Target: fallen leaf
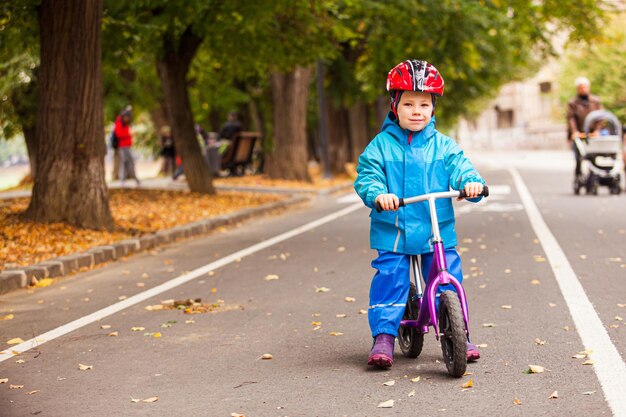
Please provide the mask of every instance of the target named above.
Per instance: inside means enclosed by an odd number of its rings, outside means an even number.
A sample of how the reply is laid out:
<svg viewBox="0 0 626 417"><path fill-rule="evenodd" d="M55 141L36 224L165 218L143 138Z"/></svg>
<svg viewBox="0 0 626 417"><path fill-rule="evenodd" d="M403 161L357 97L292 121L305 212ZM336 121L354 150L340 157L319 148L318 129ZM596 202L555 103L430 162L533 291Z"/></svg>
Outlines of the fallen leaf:
<svg viewBox="0 0 626 417"><path fill-rule="evenodd" d="M34 391L27 392L26 395L32 395L38 392L40 392L40 390L32 390Z"/></svg>
<svg viewBox="0 0 626 417"><path fill-rule="evenodd" d="M10 380L7 378L2 378L4 379L0 379L0 384L3 384L8 382Z"/></svg>
<svg viewBox="0 0 626 417"><path fill-rule="evenodd" d="M534 258L535 262L546 262L546 259L543 257L539 255L535 255Z"/></svg>
<svg viewBox="0 0 626 417"><path fill-rule="evenodd" d="M158 401L159 397L157 396L153 396L155 397L150 397L142 400L142 402L146 403L150 403Z"/></svg>
<svg viewBox="0 0 626 417"><path fill-rule="evenodd" d="M558 392L556 390L547 398L550 399L557 399L558 397Z"/></svg>
<svg viewBox="0 0 626 417"><path fill-rule="evenodd" d="M462 385L462 388L472 388L473 386L473 380L471 379L470 378L467 382Z"/></svg>
<svg viewBox="0 0 626 417"><path fill-rule="evenodd" d="M596 393L596 391L594 390L592 391L588 391L581 393L584 395L592 395Z"/></svg>
<svg viewBox="0 0 626 417"><path fill-rule="evenodd" d="M8 340L6 343L10 345L19 344L24 343L24 340L20 338L15 338Z"/></svg>
<svg viewBox="0 0 626 417"><path fill-rule="evenodd" d="M512 309L512 306L510 305L503 305L502 304L501 309Z"/></svg>
<svg viewBox="0 0 626 417"><path fill-rule="evenodd" d="M38 280L38 281L35 286L40 288L49 286L53 284L54 280L50 278L45 278Z"/></svg>
<svg viewBox="0 0 626 417"><path fill-rule="evenodd" d="M535 341L536 344L539 345L545 345L546 343L546 341L544 340L542 340L538 338L536 338Z"/></svg>
<svg viewBox="0 0 626 417"><path fill-rule="evenodd" d="M118 336L119 333L116 331L114 332L112 332L107 335L107 336L111 337L115 337Z"/></svg>
<svg viewBox="0 0 626 417"><path fill-rule="evenodd" d="M335 314L336 318L346 318L347 316L347 314L336 314L336 316Z"/></svg>
<svg viewBox="0 0 626 417"><path fill-rule="evenodd" d="M269 360L273 359L273 355L272 355L268 353L264 354L260 357L260 359L265 360Z"/></svg>
<svg viewBox="0 0 626 417"><path fill-rule="evenodd" d="M88 365L80 364L79 362L79 370L83 370L82 371L93 369L93 367L92 365Z"/></svg>
<svg viewBox="0 0 626 417"><path fill-rule="evenodd" d="M531 284L534 285L539 285L542 283L537 279L533 279L532 281L531 279Z"/></svg>
<svg viewBox="0 0 626 417"><path fill-rule="evenodd" d="M313 326L319 326L323 323L319 321L314 321L310 323Z"/></svg>
<svg viewBox="0 0 626 417"><path fill-rule="evenodd" d="M23 364L26 362L22 359L20 359L15 362L18 364Z"/></svg>
<svg viewBox="0 0 626 417"><path fill-rule="evenodd" d="M522 403L520 399L516 398L513 401L514 404L517 405L522 405Z"/></svg>
<svg viewBox="0 0 626 417"><path fill-rule="evenodd" d="M347 249L343 246L341 246L337 248L337 252L343 252Z"/></svg>
<svg viewBox="0 0 626 417"><path fill-rule="evenodd" d="M264 277L266 281L277 280L279 279L279 276L274 274L270 274Z"/></svg>
<svg viewBox="0 0 626 417"><path fill-rule="evenodd" d="M477 344L476 346L480 348L484 348L488 347L488 344L484 343L482 344Z"/></svg>
<svg viewBox="0 0 626 417"><path fill-rule="evenodd" d="M340 336L344 334L340 332L336 332L332 331L334 332L329 332L329 335L334 336Z"/></svg>
<svg viewBox="0 0 626 417"><path fill-rule="evenodd" d="M9 387L9 389L13 390L16 389L20 389L24 388L24 385L15 385L11 384Z"/></svg>
<svg viewBox="0 0 626 417"><path fill-rule="evenodd" d="M483 323L483 325L482 326L486 328L493 327L497 326L496 325L495 323Z"/></svg>
<svg viewBox="0 0 626 417"><path fill-rule="evenodd" d="M618 321L623 321L623 318L620 316L615 316L615 317L614 319Z"/></svg>
<svg viewBox="0 0 626 417"><path fill-rule="evenodd" d="M153 305L147 306L146 305L145 310L150 311L156 311L165 309L163 304L156 304L158 305Z"/></svg>
<svg viewBox="0 0 626 417"><path fill-rule="evenodd" d="M134 403L138 403L142 400L140 399L135 399L131 397L131 402Z"/></svg>
<svg viewBox="0 0 626 417"><path fill-rule="evenodd" d="M346 297L343 299L347 302L355 302L356 300L355 298L351 297Z"/></svg>
<svg viewBox="0 0 626 417"><path fill-rule="evenodd" d="M596 362L593 361L595 360L590 359L586 360L586 361L581 364L583 365L592 365Z"/></svg>
<svg viewBox="0 0 626 417"><path fill-rule="evenodd" d="M542 373L544 372L544 368L542 366L536 365L527 365L529 366L528 373Z"/></svg>
<svg viewBox="0 0 626 417"><path fill-rule="evenodd" d="M145 283L141 282L137 282L139 283L136 283L136 286L140 288L141 288L145 287Z"/></svg>
<svg viewBox="0 0 626 417"><path fill-rule="evenodd" d="M132 326L131 331L137 332L139 331L143 331L146 329L143 327L133 327Z"/></svg>
<svg viewBox="0 0 626 417"><path fill-rule="evenodd" d="M552 303L547 304L551 307L556 307L557 304L553 303Z"/></svg>
<svg viewBox="0 0 626 417"><path fill-rule="evenodd" d="M235 412L231 413L231 417L245 417L245 415L237 413L233 413Z"/></svg>
<svg viewBox="0 0 626 417"><path fill-rule="evenodd" d="M100 328L103 329L110 329L111 327L111 325L101 325Z"/></svg>
<svg viewBox="0 0 626 417"><path fill-rule="evenodd" d="M378 404L377 408L393 408L394 404L394 400L392 398L391 400L385 401Z"/></svg>
<svg viewBox="0 0 626 417"><path fill-rule="evenodd" d="M0 317L0 320L12 320L14 318L14 314L8 314L2 317Z"/></svg>
<svg viewBox="0 0 626 417"><path fill-rule="evenodd" d="M416 377L411 379L412 382L419 382L421 378L422 377L418 376Z"/></svg>
<svg viewBox="0 0 626 417"><path fill-rule="evenodd" d="M415 390L412 390L408 395L408 397L411 397L415 396Z"/></svg>
<svg viewBox="0 0 626 417"><path fill-rule="evenodd" d="M396 382L395 380L389 380L391 381L387 381L382 384L385 386L394 386Z"/></svg>
<svg viewBox="0 0 626 417"><path fill-rule="evenodd" d="M504 270L504 273L509 274L511 273L511 269L508 269L508 268Z"/></svg>
<svg viewBox="0 0 626 417"><path fill-rule="evenodd" d="M367 310L361 309L360 309L358 314L363 315L367 314Z"/></svg>
<svg viewBox="0 0 626 417"><path fill-rule="evenodd" d="M316 287L316 292L319 293L325 293L330 291L330 289L326 287Z"/></svg>

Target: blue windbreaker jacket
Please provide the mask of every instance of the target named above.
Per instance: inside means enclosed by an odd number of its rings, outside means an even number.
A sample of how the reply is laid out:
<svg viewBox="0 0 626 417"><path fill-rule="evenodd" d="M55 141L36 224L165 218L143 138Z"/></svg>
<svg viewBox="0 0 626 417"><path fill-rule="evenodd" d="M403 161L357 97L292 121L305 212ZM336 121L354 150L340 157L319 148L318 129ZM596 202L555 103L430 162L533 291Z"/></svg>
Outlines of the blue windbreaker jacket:
<svg viewBox="0 0 626 417"><path fill-rule="evenodd" d="M375 198L381 193L392 193L401 198L405 198L428 193L463 189L467 182L485 182L460 148L452 139L435 130L435 116L422 131L416 132L403 129L398 125L395 115L390 111L383 125L382 130L370 143L359 158L357 170L358 175L354 187L366 206L372 208L371 215L370 244L372 249L386 250L406 254L421 254L433 251L431 221L427 202L411 204L396 211L384 211L378 214L375 208ZM436 201L436 206L441 235L446 249L457 245L454 214L451 199L441 199ZM483 197L470 200L476 203Z"/></svg>

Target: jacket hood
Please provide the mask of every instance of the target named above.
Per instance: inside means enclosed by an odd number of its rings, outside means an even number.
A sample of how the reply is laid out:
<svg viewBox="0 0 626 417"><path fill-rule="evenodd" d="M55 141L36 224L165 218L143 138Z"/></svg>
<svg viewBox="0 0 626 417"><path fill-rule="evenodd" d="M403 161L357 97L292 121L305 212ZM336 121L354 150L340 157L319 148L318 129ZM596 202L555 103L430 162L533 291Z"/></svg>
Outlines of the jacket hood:
<svg viewBox="0 0 626 417"><path fill-rule="evenodd" d="M401 142L406 135L407 137L410 131L399 126L397 118L394 113L390 111L387 115L383 124L381 131L389 134ZM427 140L432 137L435 133L436 118L433 115L429 123L429 124L425 126L423 130L417 132L413 132L413 139L418 139Z"/></svg>

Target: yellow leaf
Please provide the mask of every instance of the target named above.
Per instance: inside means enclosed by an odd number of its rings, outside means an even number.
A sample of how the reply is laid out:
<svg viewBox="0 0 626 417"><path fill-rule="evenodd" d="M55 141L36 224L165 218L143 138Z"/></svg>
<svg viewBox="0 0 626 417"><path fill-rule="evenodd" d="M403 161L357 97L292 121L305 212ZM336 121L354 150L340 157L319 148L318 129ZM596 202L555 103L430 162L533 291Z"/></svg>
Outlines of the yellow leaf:
<svg viewBox="0 0 626 417"><path fill-rule="evenodd" d="M14 338L7 341L6 343L10 345L19 344L24 343L24 340L18 337L19 338Z"/></svg>
<svg viewBox="0 0 626 417"><path fill-rule="evenodd" d="M382 384L385 386L391 386L395 385L396 380L389 380L391 381L387 381Z"/></svg>
<svg viewBox="0 0 626 417"><path fill-rule="evenodd" d="M270 274L264 277L266 281L278 280L279 278L279 276L275 274Z"/></svg>
<svg viewBox="0 0 626 417"><path fill-rule="evenodd" d="M494 323L485 323L481 326L488 328L486 327L494 327L497 325Z"/></svg>
<svg viewBox="0 0 626 417"><path fill-rule="evenodd" d="M103 329L110 329L111 327L111 325L101 325L100 328Z"/></svg>
<svg viewBox="0 0 626 417"><path fill-rule="evenodd" d="M592 359L588 359L588 360L582 363L582 365L593 365L595 363Z"/></svg>
<svg viewBox="0 0 626 417"><path fill-rule="evenodd" d="M535 341L536 344L539 345L545 345L546 343L546 341L544 340L542 340L538 338L536 338Z"/></svg>
<svg viewBox="0 0 626 417"><path fill-rule="evenodd" d="M82 371L93 369L93 367L92 365L88 365L80 364L79 362L79 370L83 370Z"/></svg>
<svg viewBox="0 0 626 417"><path fill-rule="evenodd" d="M411 379L412 382L419 382L421 378L422 377L418 376L416 377Z"/></svg>
<svg viewBox="0 0 626 417"><path fill-rule="evenodd" d="M330 290L329 288L325 287L321 287L317 288L316 286L316 292L318 293L322 293L329 292Z"/></svg>
<svg viewBox="0 0 626 417"><path fill-rule="evenodd" d="M311 322L311 325L314 326L318 326L322 324L323 323L318 321L315 321Z"/></svg>
<svg viewBox="0 0 626 417"><path fill-rule="evenodd" d="M118 332L116 331L114 332L112 332L107 335L107 336L111 337L115 337L118 336Z"/></svg>
<svg viewBox="0 0 626 417"><path fill-rule="evenodd" d="M348 316L345 314L336 314L336 316L335 314L336 318L344 318Z"/></svg>
<svg viewBox="0 0 626 417"><path fill-rule="evenodd" d="M34 391L27 392L26 395L32 395L38 392L40 392L40 390L32 390Z"/></svg>
<svg viewBox="0 0 626 417"><path fill-rule="evenodd" d="M265 360L269 360L273 359L273 355L272 355L268 353L264 354L263 354L260 359Z"/></svg>
<svg viewBox="0 0 626 417"><path fill-rule="evenodd" d="M540 285L540 281L536 279L533 279L531 282L532 285Z"/></svg>
<svg viewBox="0 0 626 417"><path fill-rule="evenodd" d="M0 320L11 320L15 317L14 316L13 314L8 314L2 317L0 317Z"/></svg>
<svg viewBox="0 0 626 417"><path fill-rule="evenodd" d="M8 382L10 380L7 378L3 378L1 379L0 380L0 384L3 384Z"/></svg>
<svg viewBox="0 0 626 417"><path fill-rule="evenodd" d="M336 332L332 331L334 332L329 332L329 335L334 336L340 336L344 334L340 332Z"/></svg>
<svg viewBox="0 0 626 417"><path fill-rule="evenodd" d="M131 331L143 331L146 329L143 327L133 327L132 326Z"/></svg>
<svg viewBox="0 0 626 417"><path fill-rule="evenodd" d="M536 365L529 365L529 373L542 373L544 372L544 368L542 366Z"/></svg>
<svg viewBox="0 0 626 417"><path fill-rule="evenodd" d="M522 403L520 399L516 398L513 401L514 404L517 405L522 405Z"/></svg>
<svg viewBox="0 0 626 417"><path fill-rule="evenodd" d="M11 384L9 387L10 390L11 388L11 390L24 388L24 385L15 385Z"/></svg>
<svg viewBox="0 0 626 417"><path fill-rule="evenodd" d="M337 248L337 252L343 252L347 249L343 246L341 246Z"/></svg>
<svg viewBox="0 0 626 417"><path fill-rule="evenodd" d="M54 281L52 278L42 278L44 279L40 279L35 286L39 287L39 288L51 286Z"/></svg>
<svg viewBox="0 0 626 417"><path fill-rule="evenodd" d="M471 379L469 380L461 386L463 387L461 388L472 388L473 386L473 380Z"/></svg>
<svg viewBox="0 0 626 417"><path fill-rule="evenodd" d="M501 308L504 309L512 309L512 306L510 305L502 305Z"/></svg>
<svg viewBox="0 0 626 417"><path fill-rule="evenodd" d="M152 335L155 338L161 338L162 336L163 335L159 332L157 332Z"/></svg>
<svg viewBox="0 0 626 417"><path fill-rule="evenodd" d="M158 396L154 396L154 397L147 398L142 400L142 402L146 403L150 403L158 401L159 397Z"/></svg>
<svg viewBox="0 0 626 417"><path fill-rule="evenodd" d="M355 298L351 297L346 297L343 299L347 302L355 302L356 300Z"/></svg>

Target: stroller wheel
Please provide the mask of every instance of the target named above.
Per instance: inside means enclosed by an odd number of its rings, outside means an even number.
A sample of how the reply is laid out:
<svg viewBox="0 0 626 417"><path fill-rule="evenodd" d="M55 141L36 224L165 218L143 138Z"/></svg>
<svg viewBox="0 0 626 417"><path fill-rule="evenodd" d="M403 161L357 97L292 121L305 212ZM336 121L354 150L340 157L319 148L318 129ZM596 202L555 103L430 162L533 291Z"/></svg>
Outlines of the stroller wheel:
<svg viewBox="0 0 626 417"><path fill-rule="evenodd" d="M573 190L575 195L579 195L580 193L581 185L578 177L575 177L573 186Z"/></svg>
<svg viewBox="0 0 626 417"><path fill-rule="evenodd" d="M586 188L586 192L587 194L596 195L598 194L598 180L596 176L594 175L590 175L587 180Z"/></svg>

